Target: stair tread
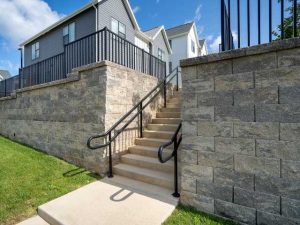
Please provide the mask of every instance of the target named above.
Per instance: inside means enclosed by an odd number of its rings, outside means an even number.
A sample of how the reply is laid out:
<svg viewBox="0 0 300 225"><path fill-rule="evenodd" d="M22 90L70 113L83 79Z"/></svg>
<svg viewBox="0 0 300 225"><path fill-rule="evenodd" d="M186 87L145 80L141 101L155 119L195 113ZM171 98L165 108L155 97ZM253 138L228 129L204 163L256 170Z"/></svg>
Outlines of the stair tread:
<svg viewBox="0 0 300 225"><path fill-rule="evenodd" d="M126 170L126 171L134 173L145 176L151 177L155 179L162 179L170 182L173 180L172 173L168 173L154 170L143 168L126 164L121 163L113 167L122 170Z"/></svg>
<svg viewBox="0 0 300 225"><path fill-rule="evenodd" d="M135 145L128 148L131 149L142 149L148 151L153 151L158 152L158 148L149 146L139 145ZM169 150L171 149L166 149Z"/></svg>
<svg viewBox="0 0 300 225"><path fill-rule="evenodd" d="M176 124L148 124L152 126L152 125L155 126L165 126L178 127L178 125ZM161 119L161 118L160 117L160 119Z"/></svg>
<svg viewBox="0 0 300 225"><path fill-rule="evenodd" d="M136 160L147 162L160 165L164 165L161 163L160 163L158 159L156 158L145 156L134 154L126 154L121 157L124 158ZM166 165L171 166L173 165L172 161L167 161L169 162L163 163Z"/></svg>
<svg viewBox="0 0 300 225"><path fill-rule="evenodd" d="M157 133L170 134L174 134L174 132L170 131L162 131L150 130L146 129L145 131L144 129L144 132L153 133Z"/></svg>
<svg viewBox="0 0 300 225"><path fill-rule="evenodd" d="M145 140L150 141L163 142L163 143L171 141L169 140L171 139L166 139L152 138L135 138L138 140Z"/></svg>

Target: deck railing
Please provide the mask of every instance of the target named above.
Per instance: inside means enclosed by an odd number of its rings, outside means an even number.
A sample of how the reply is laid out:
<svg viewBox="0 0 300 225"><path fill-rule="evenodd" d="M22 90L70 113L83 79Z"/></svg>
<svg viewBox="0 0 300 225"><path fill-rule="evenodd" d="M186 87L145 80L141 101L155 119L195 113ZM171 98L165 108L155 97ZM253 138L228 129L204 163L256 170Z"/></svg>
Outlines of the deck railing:
<svg viewBox="0 0 300 225"><path fill-rule="evenodd" d="M255 44L260 44L263 42L271 42L275 39L284 39L294 37L298 37L300 28L299 25L299 19L300 7L299 0L247 0L243 1L239 0L220 0L221 8L221 40L220 51L230 50L235 48L233 39L232 30L236 30L237 41L237 48L241 48L242 45L241 40L242 39L241 30L245 30L245 43L247 47ZM274 19L275 15L279 15L280 21L276 29L274 29ZM232 11L231 9L236 9L236 11ZM266 13L262 11L266 9ZM265 27L261 27L263 23ZM255 30L251 29L255 26ZM263 38L268 39L264 41ZM233 25L237 25L234 28ZM246 15L243 14L244 11Z"/></svg>
<svg viewBox="0 0 300 225"><path fill-rule="evenodd" d="M89 64L106 60L116 63L143 73L157 77L160 81L164 79L166 75L166 62L163 61L147 52L143 49L133 44L124 38L112 32L107 28L103 29L65 45L62 53L52 57L20 69L19 75L0 82L0 97L4 97L10 95L14 90L32 86L66 78L66 75L72 71L72 69Z"/></svg>

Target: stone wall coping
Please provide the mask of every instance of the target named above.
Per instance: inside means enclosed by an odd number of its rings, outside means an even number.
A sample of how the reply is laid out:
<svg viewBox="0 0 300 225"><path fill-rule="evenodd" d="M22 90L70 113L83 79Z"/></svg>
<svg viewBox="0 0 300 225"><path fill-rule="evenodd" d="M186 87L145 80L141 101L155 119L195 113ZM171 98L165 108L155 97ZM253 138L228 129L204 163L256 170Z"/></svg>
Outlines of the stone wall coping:
<svg viewBox="0 0 300 225"><path fill-rule="evenodd" d="M180 61L180 66L183 67L194 66L196 65L219 61L233 59L242 57L262 54L266 53L279 51L291 49L295 48L300 47L300 38L289 38L291 39L280 40L265 44L248 47L239 49L236 49L219 53L211 54L204 56L187 59L184 59Z"/></svg>

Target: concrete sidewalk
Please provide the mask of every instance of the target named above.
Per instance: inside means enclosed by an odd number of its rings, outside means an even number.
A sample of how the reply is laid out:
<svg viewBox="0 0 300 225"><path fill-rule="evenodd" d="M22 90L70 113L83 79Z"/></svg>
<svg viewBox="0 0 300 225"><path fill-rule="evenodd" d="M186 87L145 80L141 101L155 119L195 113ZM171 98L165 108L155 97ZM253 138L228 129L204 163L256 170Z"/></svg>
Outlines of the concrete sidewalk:
<svg viewBox="0 0 300 225"><path fill-rule="evenodd" d="M57 199L43 205L38 208L38 214L40 218L31 218L32 225L44 225L46 223L53 225L116 225L120 224L125 225L159 225L169 217L178 203L178 199L173 198L171 194L171 190L166 189L122 177L115 176L113 179L106 178L88 185ZM28 221L24 221L21 225L29 225ZM40 222L40 219L45 220Z"/></svg>

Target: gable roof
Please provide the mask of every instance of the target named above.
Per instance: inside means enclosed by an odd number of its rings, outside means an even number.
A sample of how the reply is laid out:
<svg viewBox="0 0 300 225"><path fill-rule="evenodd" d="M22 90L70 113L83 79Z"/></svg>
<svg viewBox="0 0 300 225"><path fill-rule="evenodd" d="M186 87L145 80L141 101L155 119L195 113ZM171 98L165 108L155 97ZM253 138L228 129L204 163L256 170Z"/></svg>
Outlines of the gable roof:
<svg viewBox="0 0 300 225"><path fill-rule="evenodd" d="M40 37L46 34L51 31L55 28L62 24L78 15L83 12L84 12L89 9L98 4L99 5L110 0L93 0L93 1L87 4L81 8L71 14L67 16L66 16L52 25L46 28L40 32L29 39L20 44L20 47L22 47ZM130 18L131 21L135 29L135 30L140 31L140 28L138 24L136 19L129 2L127 1L129 0L122 0ZM116 0L112 0L114 1Z"/></svg>
<svg viewBox="0 0 300 225"><path fill-rule="evenodd" d="M194 22L190 22L190 23L183 24L166 30L166 32L169 38L174 36L181 35L188 33L192 28L194 24Z"/></svg>
<svg viewBox="0 0 300 225"><path fill-rule="evenodd" d="M172 53L172 50L170 45L169 42L167 34L164 28L164 26L159 26L161 27L156 27L146 31L143 32L154 41L161 32L165 41L165 43L170 54Z"/></svg>
<svg viewBox="0 0 300 225"><path fill-rule="evenodd" d="M8 78L12 76L11 75L9 71L5 70L0 70L0 81Z"/></svg>

